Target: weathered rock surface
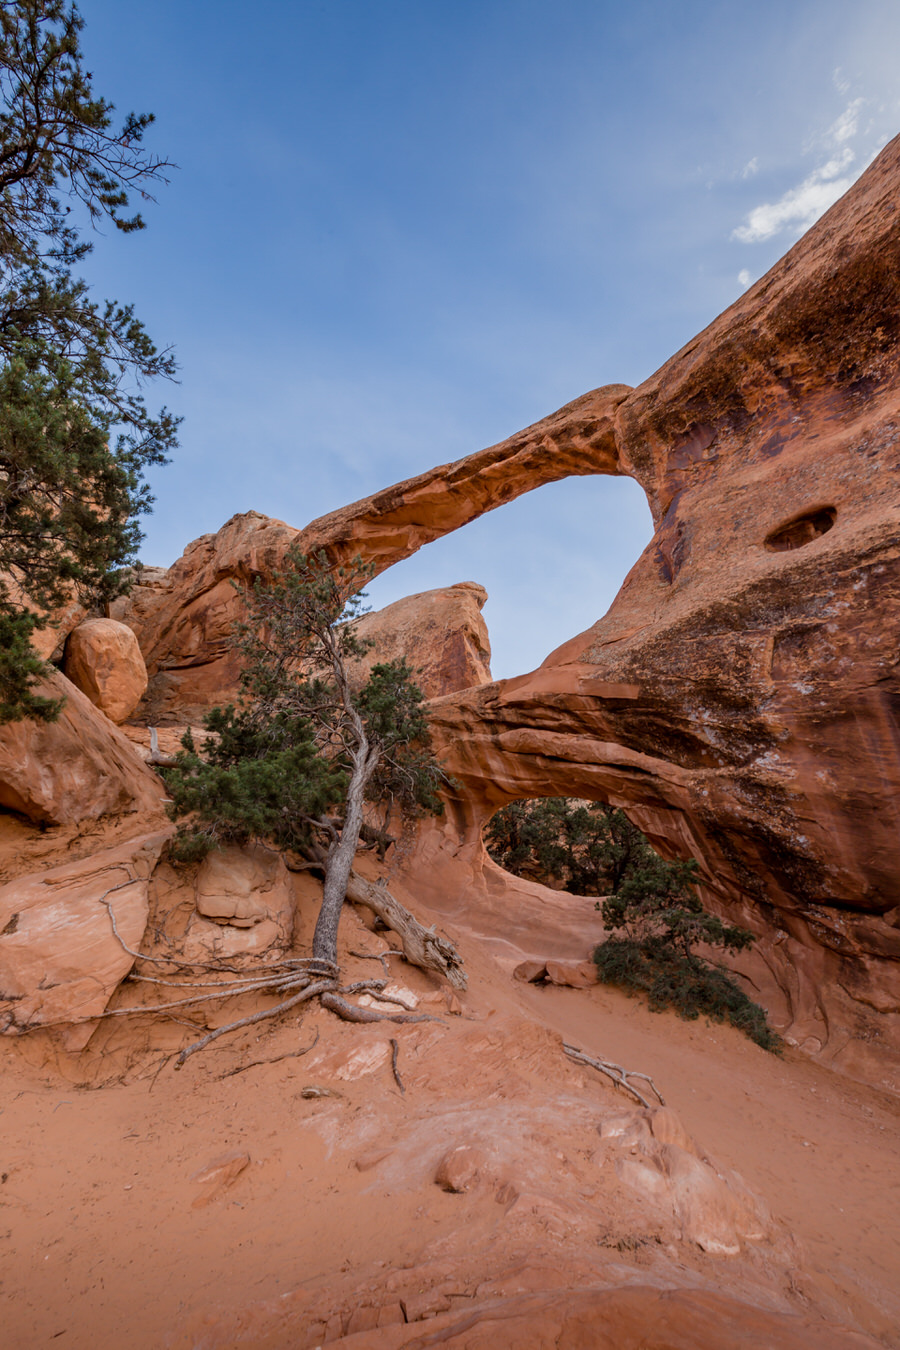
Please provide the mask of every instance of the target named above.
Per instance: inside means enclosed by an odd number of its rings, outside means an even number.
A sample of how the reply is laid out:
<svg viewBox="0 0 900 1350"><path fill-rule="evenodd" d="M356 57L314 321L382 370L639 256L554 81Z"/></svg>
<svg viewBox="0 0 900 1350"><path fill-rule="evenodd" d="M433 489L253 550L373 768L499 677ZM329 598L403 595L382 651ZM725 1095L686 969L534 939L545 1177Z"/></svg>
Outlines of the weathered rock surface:
<svg viewBox="0 0 900 1350"><path fill-rule="evenodd" d="M426 697L431 698L491 682L489 635L481 611L487 599L487 591L477 583L463 582L453 586L411 595L364 616L356 626L357 636L374 644L366 657L352 666L351 677L361 683L375 663L406 659L414 671L416 682Z"/></svg>
<svg viewBox="0 0 900 1350"><path fill-rule="evenodd" d="M231 642L234 624L243 617L242 601L232 582L251 584L258 576L270 576L281 564L286 550L300 533L294 528L251 511L231 518L215 535L206 535L190 543L179 560L169 569L144 568L130 595L119 600L109 609L112 616L135 630L151 682L142 711L144 721L201 721L204 713L237 689L240 670Z"/></svg>
<svg viewBox="0 0 900 1350"><path fill-rule="evenodd" d="M63 665L64 673L91 701L115 723L122 723L133 713L146 691L148 679L146 668L136 636L128 626L112 619L98 618L86 620L73 629L66 642Z"/></svg>
<svg viewBox="0 0 900 1350"><path fill-rule="evenodd" d="M37 691L48 698L65 698L65 704L56 723L25 721L0 725L0 807L15 811L37 823L68 824L109 814L138 811L157 812L166 791L161 781L145 764L134 745L60 672L51 672Z"/></svg>
<svg viewBox="0 0 900 1350"><path fill-rule="evenodd" d="M293 934L294 907L290 875L280 854L258 845L230 846L211 853L199 867L195 894L196 914L191 918L180 955L187 961L200 962L256 955L279 956L289 947Z"/></svg>
<svg viewBox="0 0 900 1350"><path fill-rule="evenodd" d="M125 947L136 950L142 939L148 916L148 882L170 830L126 842L76 863L67 863L43 873L19 878L0 888L0 1033L17 1034L46 1024L71 1023L67 1033L69 1049L84 1043L94 1028L77 1025L102 1013L111 995L135 962Z"/></svg>
<svg viewBox="0 0 900 1350"><path fill-rule="evenodd" d="M424 1338L418 1324L401 1333L374 1331L335 1341L357 1350L397 1350L406 1344L419 1350L438 1344L451 1350L496 1350L498 1344L532 1350L551 1345L570 1350L646 1350L646 1346L669 1350L720 1350L726 1345L733 1350L832 1350L875 1350L877 1342L866 1336L822 1325L817 1319L765 1310L726 1296L691 1290L661 1290L650 1285L633 1285L625 1289L565 1292L549 1290L496 1298L471 1311L448 1313L430 1326L433 1335ZM438 1305L429 1311L432 1318L443 1309Z"/></svg>
<svg viewBox="0 0 900 1350"><path fill-rule="evenodd" d="M679 1221L683 1240L696 1243L702 1250L714 1255L736 1256L747 1243L760 1243L770 1235L770 1218L758 1199L751 1195L737 1174L726 1174L701 1152L671 1108L618 1118L614 1129L601 1132L613 1156L616 1173L624 1183L642 1193L651 1206L660 1206Z"/></svg>
<svg viewBox="0 0 900 1350"><path fill-rule="evenodd" d="M217 1156L191 1176L190 1181L201 1188L191 1203L193 1209L204 1208L222 1195L250 1164L250 1155L244 1150L232 1150Z"/></svg>
<svg viewBox="0 0 900 1350"><path fill-rule="evenodd" d="M36 653L46 661L57 660L61 657L66 638L75 626L85 619L88 611L78 598L73 589L69 599L56 609L47 614L39 608L23 590L15 576L6 572L0 572L0 582L12 603L48 620L46 626L33 632L31 644Z"/></svg>

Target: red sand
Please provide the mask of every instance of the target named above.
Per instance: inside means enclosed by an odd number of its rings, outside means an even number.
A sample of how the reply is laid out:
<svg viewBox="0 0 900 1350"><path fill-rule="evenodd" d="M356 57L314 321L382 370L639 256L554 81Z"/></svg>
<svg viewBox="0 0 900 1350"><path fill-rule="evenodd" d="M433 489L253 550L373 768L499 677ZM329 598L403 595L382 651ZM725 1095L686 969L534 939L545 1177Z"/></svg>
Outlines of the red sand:
<svg viewBox="0 0 900 1350"><path fill-rule="evenodd" d="M130 1350L304 1347L358 1330L347 1344L393 1346L475 1316L474 1329L447 1343L480 1346L477 1310L492 1298L534 1295L548 1318L558 1290L572 1318L586 1289L651 1302L662 1288L726 1295L760 1310L812 1319L795 1344L831 1345L818 1317L900 1346L900 1240L895 1203L897 1102L788 1052L780 1061L729 1029L652 1013L616 991L526 987L512 980L470 930L456 930L471 974L461 1016L449 1016L430 979L395 960L394 975L444 1020L423 1025L350 1027L319 1011L228 1038L175 1073L160 1052L185 1042L183 1026L128 1019L104 1024L85 1056L49 1059L46 1038L2 1043L0 1239L5 1350L60 1344L74 1350L129 1344ZM667 1102L722 1169L735 1169L767 1205L775 1221L770 1240L733 1258L711 1256L680 1237L672 1220L618 1180L596 1131L599 1120L638 1108L603 1079L564 1058L560 1038L653 1076ZM480 1181L464 1194L445 1193L433 1183L437 1164L448 1148L475 1142L490 1161ZM544 1340L534 1309L492 1345L601 1344L598 1331ZM229 1070L309 1045L318 1029L321 1039L311 1053L226 1076ZM707 1345L688 1318L687 1339L620 1339L620 1345ZM404 1096L391 1075L389 1037L397 1038ZM363 930L350 911L341 925L350 948ZM746 1325L751 1344L788 1345ZM202 1175L224 1155L235 1154L219 1179ZM335 1095L303 1097L310 1085ZM872 1345L865 1336L834 1344Z"/></svg>

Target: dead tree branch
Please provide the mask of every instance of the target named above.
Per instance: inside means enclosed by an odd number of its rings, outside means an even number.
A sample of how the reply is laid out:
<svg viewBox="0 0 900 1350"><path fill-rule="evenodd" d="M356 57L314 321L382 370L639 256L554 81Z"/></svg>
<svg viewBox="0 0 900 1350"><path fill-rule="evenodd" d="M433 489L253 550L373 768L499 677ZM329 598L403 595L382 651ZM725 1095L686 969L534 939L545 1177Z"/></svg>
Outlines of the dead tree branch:
<svg viewBox="0 0 900 1350"><path fill-rule="evenodd" d="M146 761L147 765L170 768L177 767L178 761L176 756L163 754L159 748L157 727L149 727L150 739L151 744L150 753Z"/></svg>
<svg viewBox="0 0 900 1350"><path fill-rule="evenodd" d="M649 1075L635 1071L626 1071L623 1067L608 1061L592 1057L575 1047L564 1043L563 1048L565 1053L575 1061L591 1066L609 1078L618 1086L630 1093L647 1109L653 1109L653 1105L628 1079L633 1078L642 1079L649 1083L661 1106L666 1105L664 1099Z"/></svg>
<svg viewBox="0 0 900 1350"><path fill-rule="evenodd" d="M341 997L340 991L334 990L322 994L320 1000L322 1005L346 1021L356 1023L371 1023L387 1021L398 1023L415 1023L441 1020L426 1014L393 1014L351 1004Z"/></svg>
<svg viewBox="0 0 900 1350"><path fill-rule="evenodd" d="M352 870L345 893L350 901L368 906L400 938L405 958L413 965L439 974L457 989L466 989L467 978L461 957L453 943L437 934L434 928L427 929L401 904L383 884L372 884Z"/></svg>

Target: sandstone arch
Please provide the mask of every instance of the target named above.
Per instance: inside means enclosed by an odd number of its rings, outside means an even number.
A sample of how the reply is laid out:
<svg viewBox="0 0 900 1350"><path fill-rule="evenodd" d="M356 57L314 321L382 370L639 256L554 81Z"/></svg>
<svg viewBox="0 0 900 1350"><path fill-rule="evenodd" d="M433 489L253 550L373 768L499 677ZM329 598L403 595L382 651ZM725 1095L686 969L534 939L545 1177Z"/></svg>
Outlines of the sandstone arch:
<svg viewBox="0 0 900 1350"><path fill-rule="evenodd" d="M896 280L900 273L900 138L890 143L849 193L759 282L637 390L614 384L593 391L501 444L423 474L314 521L301 532L250 513L190 546L178 564L137 593L123 617L137 630L151 676L150 705L163 714L204 682L219 695L229 676L226 642L235 604L228 578L267 572L294 538L343 562L360 552L380 570L522 492L570 474L629 474L645 487L656 532L605 616L526 675L434 701L432 723L461 789L440 845L423 843L421 859L453 858L479 870L480 817L514 795L595 794L622 806L663 849L697 855L711 900L767 935L767 959L785 995L798 1038L852 1067L875 1054L891 1082L900 1074L886 1047L900 1042L900 748L897 619L900 602L900 308ZM790 547L766 547L786 532Z"/></svg>

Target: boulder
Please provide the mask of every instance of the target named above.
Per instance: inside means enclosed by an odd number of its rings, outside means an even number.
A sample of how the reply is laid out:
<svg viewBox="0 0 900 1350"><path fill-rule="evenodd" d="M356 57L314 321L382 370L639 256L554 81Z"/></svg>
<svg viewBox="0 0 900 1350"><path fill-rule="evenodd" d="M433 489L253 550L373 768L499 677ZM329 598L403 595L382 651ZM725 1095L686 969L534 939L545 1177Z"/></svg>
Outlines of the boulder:
<svg viewBox="0 0 900 1350"><path fill-rule="evenodd" d="M148 882L170 830L140 837L76 862L17 879L0 888L0 1033L16 1035L40 1026L62 1023L81 1024L103 1012L113 992L134 964L133 952L142 940L148 917ZM85 1043L93 1028L75 1025L68 1034L69 1049Z"/></svg>
<svg viewBox="0 0 900 1350"><path fill-rule="evenodd" d="M547 977L547 962L538 960L530 959L518 964L513 971L513 978L524 983L538 983L544 981Z"/></svg>
<svg viewBox="0 0 900 1350"><path fill-rule="evenodd" d="M546 965L546 978L549 983L562 987L569 987L578 989L587 988L598 983L598 974L596 965L590 961L561 961L549 960Z"/></svg>
<svg viewBox="0 0 900 1350"><path fill-rule="evenodd" d="M53 670L35 691L46 697L66 700L57 722L22 721L0 725L0 807L17 812L37 824L65 825L106 815L138 811L159 813L166 790L161 780L147 767L135 746L61 673Z"/></svg>
<svg viewBox="0 0 900 1350"><path fill-rule="evenodd" d="M136 636L129 627L112 619L96 618L80 623L69 635L65 648L63 668L65 674L91 701L115 723L122 723L135 711L146 690L148 680L146 668Z"/></svg>

